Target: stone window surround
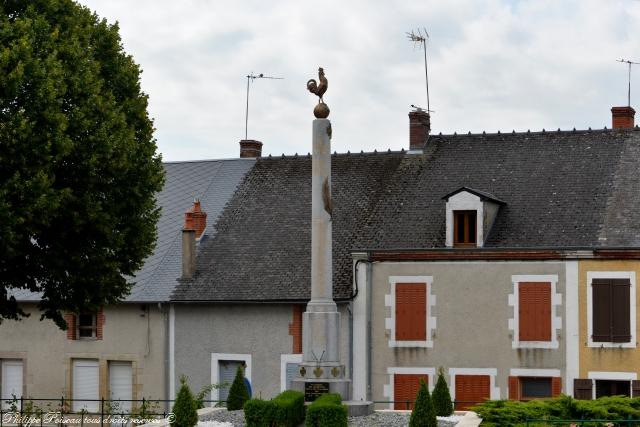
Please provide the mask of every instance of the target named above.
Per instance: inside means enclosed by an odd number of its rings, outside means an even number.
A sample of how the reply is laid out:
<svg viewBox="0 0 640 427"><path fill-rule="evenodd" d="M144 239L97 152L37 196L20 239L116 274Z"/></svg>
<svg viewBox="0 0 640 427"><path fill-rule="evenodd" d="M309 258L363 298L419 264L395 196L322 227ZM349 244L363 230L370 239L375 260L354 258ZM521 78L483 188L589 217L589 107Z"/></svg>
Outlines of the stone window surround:
<svg viewBox="0 0 640 427"><path fill-rule="evenodd" d="M394 405L393 401L394 399L394 374L417 374L428 375L428 383L427 385L430 392L433 391L434 385L434 378L436 375L436 369L431 367L387 367L387 373L389 376L389 383L383 385L383 396L387 397L391 401L389 404L389 409L394 410Z"/></svg>
<svg viewBox="0 0 640 427"><path fill-rule="evenodd" d="M286 379L286 367L288 363L301 363L303 360L303 354L297 353L299 354L281 354L281 358L280 367L281 371L280 376L280 390L285 391L287 386Z"/></svg>
<svg viewBox="0 0 640 427"><path fill-rule="evenodd" d="M385 329L389 331L388 345L392 348L397 347L410 347L433 348L433 343L432 334L436 327L436 317L431 315L436 304L436 297L433 293L433 276L389 276L390 294L385 294L385 306L390 307L390 317L385 317ZM396 327L395 323L396 283L423 283L427 286L426 297L427 314L426 323L426 340L415 341L395 340Z"/></svg>
<svg viewBox="0 0 640 427"><path fill-rule="evenodd" d="M595 384L593 381L598 380L626 381L633 381L637 380L637 372L625 372L603 371L588 371L587 379L592 380L592 398L594 401L596 398L596 389ZM632 395L633 391L630 390Z"/></svg>
<svg viewBox="0 0 640 427"><path fill-rule="evenodd" d="M587 278L586 288L587 296L587 347L596 348L636 348L636 341L637 337L636 328L636 275L635 271L587 271ZM593 309L592 288L591 284L593 279L630 279L630 285L629 295L630 301L630 324L631 338L629 343L593 342L592 338L593 330Z"/></svg>
<svg viewBox="0 0 640 427"><path fill-rule="evenodd" d="M253 385L251 378L251 365L252 355L250 354L215 353L211 353L211 384L218 384L220 381L218 366L220 361L238 361L243 362L246 364L244 375L250 382ZM216 388L211 391L211 400L215 401L219 399L219 389Z"/></svg>
<svg viewBox="0 0 640 427"><path fill-rule="evenodd" d="M512 275L511 278L514 292L508 295L508 305L513 307L513 317L508 320L508 329L512 331L512 349L525 348L534 348L557 349L559 348L558 332L562 330L562 317L556 315L562 302L562 294L556 293L558 279L558 275ZM542 282L551 283L551 341L519 341L519 282Z"/></svg>

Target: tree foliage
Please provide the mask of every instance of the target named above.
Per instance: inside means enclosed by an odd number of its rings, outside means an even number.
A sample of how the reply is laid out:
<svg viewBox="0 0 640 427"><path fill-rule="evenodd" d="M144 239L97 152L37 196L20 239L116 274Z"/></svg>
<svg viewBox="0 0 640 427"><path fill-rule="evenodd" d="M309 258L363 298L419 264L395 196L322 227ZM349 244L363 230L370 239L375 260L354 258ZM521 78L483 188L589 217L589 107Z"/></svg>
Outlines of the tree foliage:
<svg viewBox="0 0 640 427"><path fill-rule="evenodd" d="M427 386L424 380L420 378L420 386L411 415L409 425L411 427L437 427L438 425L433 403Z"/></svg>
<svg viewBox="0 0 640 427"><path fill-rule="evenodd" d="M140 70L131 57L124 53L116 24L112 26L72 0L4 0L0 5L0 320L25 316L11 294L21 290L39 292L42 317L51 318L64 330L62 311L76 312L95 309L104 304L116 302L128 294L131 284L126 278L136 272L153 249L156 223L159 215L153 194L162 188L163 173L153 134L153 124L147 113L147 96L140 90Z"/></svg>
<svg viewBox="0 0 640 427"><path fill-rule="evenodd" d="M227 409L230 411L243 409L244 403L250 399L250 397L247 388L244 381L244 375L242 367L238 366L235 378L231 385L227 399Z"/></svg>
<svg viewBox="0 0 640 427"><path fill-rule="evenodd" d="M438 378L432 394L433 405L435 410L436 416L448 417L452 414L454 410L448 386L444 376L443 368L441 367L438 371Z"/></svg>
<svg viewBox="0 0 640 427"><path fill-rule="evenodd" d="M174 416L171 426L174 427L193 427L198 423L197 404L195 399L187 383L187 379L185 376L181 376L180 381L182 383L172 409Z"/></svg>

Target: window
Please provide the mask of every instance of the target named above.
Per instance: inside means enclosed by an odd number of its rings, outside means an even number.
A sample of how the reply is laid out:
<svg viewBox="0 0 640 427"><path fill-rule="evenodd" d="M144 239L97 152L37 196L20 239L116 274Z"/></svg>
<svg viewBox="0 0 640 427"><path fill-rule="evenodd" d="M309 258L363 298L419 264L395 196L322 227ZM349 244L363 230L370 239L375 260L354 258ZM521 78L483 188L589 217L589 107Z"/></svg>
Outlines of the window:
<svg viewBox="0 0 640 427"><path fill-rule="evenodd" d="M593 371L588 371L588 378L578 378L574 379L574 397L577 399L588 400L605 396L610 396L621 395L631 397L640 397L640 381L637 380L637 372L631 372Z"/></svg>
<svg viewBox="0 0 640 427"><path fill-rule="evenodd" d="M549 369L543 369L539 370L533 369L512 369L509 379L509 399L514 400L530 400L560 396L562 389L562 384L559 370Z"/></svg>
<svg viewBox="0 0 640 427"><path fill-rule="evenodd" d="M519 377L521 393L521 399L524 400L539 398L546 398L552 396L552 378L538 377Z"/></svg>
<svg viewBox="0 0 640 427"><path fill-rule="evenodd" d="M435 305L435 296L433 295L432 276L391 276L389 279L391 292L385 296L385 305L390 307L390 317L385 318L385 326L389 333L389 347L433 347L432 333L436 326L436 319L431 314Z"/></svg>
<svg viewBox="0 0 640 427"><path fill-rule="evenodd" d="M79 314L67 313L64 317L68 327L67 332L67 339L71 340L84 339L93 339L102 340L103 335L104 315L102 308L96 313L87 312Z"/></svg>
<svg viewBox="0 0 640 427"><path fill-rule="evenodd" d="M108 366L109 370L109 394L114 413L130 413L132 408L133 392L133 387L132 362L110 361Z"/></svg>
<svg viewBox="0 0 640 427"><path fill-rule="evenodd" d="M619 380L595 380L596 398L607 396L615 396L620 395L624 396L631 397L631 381Z"/></svg>
<svg viewBox="0 0 640 427"><path fill-rule="evenodd" d="M468 410L470 407L490 399L490 394L491 388L490 381L491 379L489 375L455 375L455 410Z"/></svg>
<svg viewBox="0 0 640 427"><path fill-rule="evenodd" d="M77 335L79 339L86 338L96 338L97 326L97 315L89 313L83 313L77 316L77 326L78 330Z"/></svg>
<svg viewBox="0 0 640 427"><path fill-rule="evenodd" d="M12 360L6 359L4 360L0 360L0 374L1 376L0 391L1 400L0 405L0 410L7 410L11 407L13 399L20 399L23 394L23 360Z"/></svg>
<svg viewBox="0 0 640 427"><path fill-rule="evenodd" d="M281 354L281 391L289 390L292 389L292 384L293 378L294 380L298 373L299 364L302 362L302 354Z"/></svg>
<svg viewBox="0 0 640 427"><path fill-rule="evenodd" d="M429 379L428 375L422 374L394 374L394 410L412 410L420 385L420 379L424 380L428 385Z"/></svg>
<svg viewBox="0 0 640 427"><path fill-rule="evenodd" d="M474 209L473 211L454 211L454 247L475 247L477 239L477 213Z"/></svg>
<svg viewBox="0 0 640 427"><path fill-rule="evenodd" d="M593 329L592 338L593 342L602 342L627 343L631 340L630 323L630 281L627 279L592 279L593 314Z"/></svg>
<svg viewBox="0 0 640 427"><path fill-rule="evenodd" d="M82 410L89 412L98 412L99 408L99 369L98 360L77 359L72 361L72 396L74 400L72 406L73 412L78 412Z"/></svg>
<svg viewBox="0 0 640 427"><path fill-rule="evenodd" d="M244 370L244 376L251 384L251 354L245 354L212 353L212 369L211 382L214 384L222 384L227 383L226 387L217 388L211 391L211 400L214 401L226 402L228 395L229 389L235 377L238 366L242 366ZM211 406L215 406L217 402L213 402Z"/></svg>
<svg viewBox="0 0 640 427"><path fill-rule="evenodd" d="M551 283L537 282L521 282L518 289L519 299L519 341L551 341Z"/></svg>

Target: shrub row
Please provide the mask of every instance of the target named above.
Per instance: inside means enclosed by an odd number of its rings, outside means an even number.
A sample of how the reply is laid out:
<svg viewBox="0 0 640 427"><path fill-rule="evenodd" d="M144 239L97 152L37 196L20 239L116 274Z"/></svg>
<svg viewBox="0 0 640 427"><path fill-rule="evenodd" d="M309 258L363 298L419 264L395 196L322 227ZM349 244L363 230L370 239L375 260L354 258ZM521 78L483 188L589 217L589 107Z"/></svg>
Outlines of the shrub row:
<svg viewBox="0 0 640 427"><path fill-rule="evenodd" d="M562 396L557 398L524 402L502 400L496 401L487 401L472 408L483 420L483 426L500 426L507 425L514 426L525 425L526 419L563 420L571 419L576 420L586 419L613 420L640 420L640 398L629 398L620 396L604 397L594 400L577 400L567 396Z"/></svg>
<svg viewBox="0 0 640 427"><path fill-rule="evenodd" d="M245 421L248 427L268 427L272 426L283 427L296 427L305 419L304 394L296 391L286 390L273 399L268 401L257 399L252 399L246 402L244 406Z"/></svg>
<svg viewBox="0 0 640 427"><path fill-rule="evenodd" d="M317 399L307 408L306 423L306 427L347 427L348 423L348 411L346 406L341 404L342 400L340 394L324 394Z"/></svg>

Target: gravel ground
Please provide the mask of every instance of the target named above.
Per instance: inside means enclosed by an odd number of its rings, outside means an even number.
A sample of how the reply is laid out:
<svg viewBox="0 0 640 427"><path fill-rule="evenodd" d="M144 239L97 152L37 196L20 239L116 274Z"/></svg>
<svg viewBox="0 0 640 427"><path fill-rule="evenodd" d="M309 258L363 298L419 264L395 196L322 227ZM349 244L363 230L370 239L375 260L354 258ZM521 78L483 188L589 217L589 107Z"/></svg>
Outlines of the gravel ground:
<svg viewBox="0 0 640 427"><path fill-rule="evenodd" d="M370 415L363 417L349 417L349 427L404 427L408 425L410 413L408 412L377 411ZM213 413L207 417L209 421L216 421L220 423L229 423L234 427L245 427L243 410L233 411L220 410ZM439 419L438 422L439 427L453 427L459 420L452 417L448 419ZM199 422L198 427L217 427L213 423Z"/></svg>

